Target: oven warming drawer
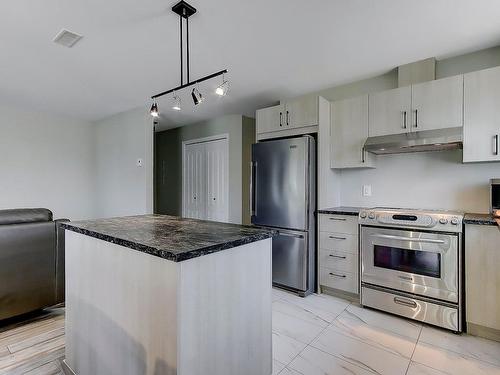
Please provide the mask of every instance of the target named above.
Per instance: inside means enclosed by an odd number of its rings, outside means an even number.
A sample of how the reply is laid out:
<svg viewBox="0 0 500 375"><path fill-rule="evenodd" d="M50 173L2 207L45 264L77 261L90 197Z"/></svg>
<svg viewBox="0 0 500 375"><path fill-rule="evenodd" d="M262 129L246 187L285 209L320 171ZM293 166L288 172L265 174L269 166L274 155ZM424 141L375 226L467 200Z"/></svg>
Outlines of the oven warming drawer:
<svg viewBox="0 0 500 375"><path fill-rule="evenodd" d="M461 331L460 326L458 308L451 305L442 305L431 301L427 299L421 299L405 293L394 293L388 290L376 289L363 285L361 296L361 305L370 307L427 323L449 329L456 332Z"/></svg>

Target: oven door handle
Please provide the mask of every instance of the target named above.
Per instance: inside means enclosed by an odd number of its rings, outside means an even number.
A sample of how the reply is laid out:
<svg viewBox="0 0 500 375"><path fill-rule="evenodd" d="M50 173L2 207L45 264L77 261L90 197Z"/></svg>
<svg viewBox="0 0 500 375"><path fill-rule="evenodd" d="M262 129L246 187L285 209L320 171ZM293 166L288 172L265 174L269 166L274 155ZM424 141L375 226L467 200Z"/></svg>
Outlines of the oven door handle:
<svg viewBox="0 0 500 375"><path fill-rule="evenodd" d="M399 236L391 235L373 234L372 237L385 239L389 239L414 242L427 243L440 244L444 244L447 243L443 240L433 239L429 239L415 238Z"/></svg>

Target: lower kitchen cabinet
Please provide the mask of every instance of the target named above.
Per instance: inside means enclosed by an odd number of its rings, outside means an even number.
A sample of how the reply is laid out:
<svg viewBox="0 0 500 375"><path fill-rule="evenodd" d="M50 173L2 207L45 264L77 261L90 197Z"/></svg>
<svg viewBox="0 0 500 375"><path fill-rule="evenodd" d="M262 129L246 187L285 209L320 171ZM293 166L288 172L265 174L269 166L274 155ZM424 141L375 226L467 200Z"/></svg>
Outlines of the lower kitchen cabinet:
<svg viewBox="0 0 500 375"><path fill-rule="evenodd" d="M468 332L472 334L482 336L500 341L500 231L498 227L490 225L480 225L466 224L465 229L465 265L466 299L466 317Z"/></svg>
<svg viewBox="0 0 500 375"><path fill-rule="evenodd" d="M359 244L358 217L350 215L331 214L319 214L319 284L320 292L328 291L332 293L345 294L355 297L359 294Z"/></svg>

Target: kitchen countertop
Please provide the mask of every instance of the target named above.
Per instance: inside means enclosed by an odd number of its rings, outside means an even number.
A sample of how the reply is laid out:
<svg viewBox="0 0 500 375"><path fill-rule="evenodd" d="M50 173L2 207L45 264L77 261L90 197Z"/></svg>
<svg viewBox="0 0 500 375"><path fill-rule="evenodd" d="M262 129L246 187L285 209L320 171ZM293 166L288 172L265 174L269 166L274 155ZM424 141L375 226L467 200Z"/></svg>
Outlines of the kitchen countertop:
<svg viewBox="0 0 500 375"><path fill-rule="evenodd" d="M134 216L73 222L60 223L62 228L149 254L173 261L178 262L228 249L250 243L270 238L276 235L276 231L248 226L190 219L164 215L142 215Z"/></svg>
<svg viewBox="0 0 500 375"><path fill-rule="evenodd" d="M323 214L336 214L354 216L358 216L360 211L366 208L362 207L354 207L344 206L340 206L338 207L328 208L317 210L318 213Z"/></svg>
<svg viewBox="0 0 500 375"><path fill-rule="evenodd" d="M464 217L464 221L463 219L464 224L486 225L491 225L495 226L497 225L493 217L493 215L489 214L465 213Z"/></svg>

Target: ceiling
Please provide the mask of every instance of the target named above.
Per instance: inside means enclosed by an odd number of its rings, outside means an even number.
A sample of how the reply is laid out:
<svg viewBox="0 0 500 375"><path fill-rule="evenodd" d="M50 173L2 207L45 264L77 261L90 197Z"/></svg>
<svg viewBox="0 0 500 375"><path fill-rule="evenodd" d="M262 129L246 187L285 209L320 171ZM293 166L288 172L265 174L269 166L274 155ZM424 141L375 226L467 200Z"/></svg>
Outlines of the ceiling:
<svg viewBox="0 0 500 375"><path fill-rule="evenodd" d="M500 2L495 0L191 0L198 11L190 20L191 56L191 78L197 78L227 67L231 84L230 95L218 99L212 93L220 80L214 79L200 86L207 99L201 106L193 107L188 91L182 92L183 112L170 111L170 97L164 97L159 103L163 128L180 125L229 113L253 116L256 109L286 98L379 74L400 65L429 57L444 58L500 44ZM0 102L94 121L116 113L139 107L149 108L151 95L180 84L178 17L169 10L176 1L154 0L47 0L41 1L17 0L0 2ZM71 50L53 43L52 38L63 28L85 35L83 39Z"/></svg>

